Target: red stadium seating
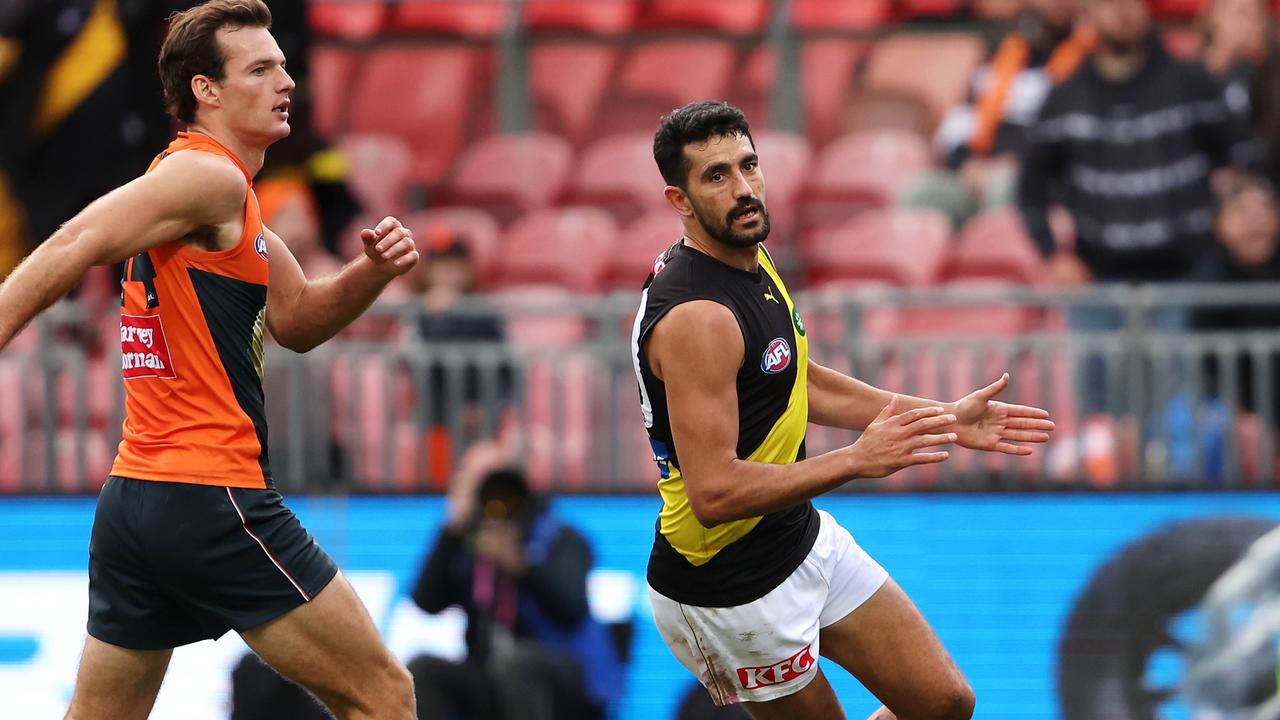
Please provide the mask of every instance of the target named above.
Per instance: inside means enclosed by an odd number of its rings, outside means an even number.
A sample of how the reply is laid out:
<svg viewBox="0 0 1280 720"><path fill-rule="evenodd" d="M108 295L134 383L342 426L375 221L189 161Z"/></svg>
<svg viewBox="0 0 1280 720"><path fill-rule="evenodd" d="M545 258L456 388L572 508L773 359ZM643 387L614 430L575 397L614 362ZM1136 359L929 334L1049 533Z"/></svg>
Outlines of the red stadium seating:
<svg viewBox="0 0 1280 720"><path fill-rule="evenodd" d="M647 209L666 206L663 190L666 184L659 173L652 155L653 134L637 132L604 138L585 148L572 175L566 198L570 203L594 205L606 209L620 222L629 222Z"/></svg>
<svg viewBox="0 0 1280 720"><path fill-rule="evenodd" d="M757 33L762 29L767 17L768 3L764 0L716 0L712 2L690 2L686 0L650 0L640 18L640 24L645 27L658 29L685 28L707 29L730 33Z"/></svg>
<svg viewBox="0 0 1280 720"><path fill-rule="evenodd" d="M383 214L398 214L405 209L413 161L411 149L405 141L395 135L375 135L351 134L342 138L340 147L349 164L348 185L362 207L374 209Z"/></svg>
<svg viewBox="0 0 1280 720"><path fill-rule="evenodd" d="M403 222L413 230L419 243L430 243L437 228L444 227L459 235L468 247L478 277L482 284L491 281L496 273L501 246L501 233L499 225L493 217L484 211L470 207L440 207L407 215Z"/></svg>
<svg viewBox="0 0 1280 720"><path fill-rule="evenodd" d="M652 270L658 256L674 243L680 239L684 231L680 217L672 207L655 209L642 216L624 230L614 251L610 254L606 285L611 290L638 292L647 276Z"/></svg>
<svg viewBox="0 0 1280 720"><path fill-rule="evenodd" d="M508 286L525 284L554 283L576 292L587 293L600 291L618 233L616 225L608 213L596 208L581 207L535 211L520 219L506 232L499 269L499 281Z"/></svg>
<svg viewBox="0 0 1280 720"><path fill-rule="evenodd" d="M413 0L395 5L390 25L392 30L410 33L434 33L454 35L475 39L487 39L496 36L505 27L507 0Z"/></svg>
<svg viewBox="0 0 1280 720"><path fill-rule="evenodd" d="M727 96L738 55L737 48L730 42L718 40L673 40L663 39L642 44L633 48L624 59L614 95L608 99L608 106L600 125L611 132L624 131L643 131L652 134L661 116L689 102Z"/></svg>
<svg viewBox="0 0 1280 720"><path fill-rule="evenodd" d="M562 135L575 144L582 144L594 131L592 124L596 119L601 99L614 73L619 56L619 50L611 44L591 42L548 42L535 45L529 52L529 85L534 107L535 125L537 129Z"/></svg>
<svg viewBox="0 0 1280 720"><path fill-rule="evenodd" d="M950 242L949 220L941 213L931 210L894 208L883 210L868 210L842 226L813 231L807 244L806 260L810 283L841 279L883 281L905 286L927 286L937 281L944 264Z"/></svg>
<svg viewBox="0 0 1280 720"><path fill-rule="evenodd" d="M862 206L881 206L891 203L907 181L932 167L933 155L927 140L907 130L882 130L843 135L817 154L805 202L803 221L807 224L829 225L845 220Z"/></svg>
<svg viewBox="0 0 1280 720"><path fill-rule="evenodd" d="M386 5L375 0L317 0L306 4L308 25L318 35L358 41L372 39L384 29L388 14Z"/></svg>
<svg viewBox="0 0 1280 720"><path fill-rule="evenodd" d="M524 25L534 32L564 30L579 31L604 36L615 36L631 30L635 18L637 6L636 0L591 0L587 2L580 0L527 0L524 4Z"/></svg>
<svg viewBox="0 0 1280 720"><path fill-rule="evenodd" d="M1196 17L1207 4L1207 0L1149 0L1149 6L1155 16L1164 19L1188 19Z"/></svg>
<svg viewBox="0 0 1280 720"><path fill-rule="evenodd" d="M873 28L889 23L892 15L892 0L791 0L791 23L797 28L803 30L844 30Z"/></svg>
<svg viewBox="0 0 1280 720"><path fill-rule="evenodd" d="M315 45L310 52L310 73L308 82L312 98L312 126L319 135L334 140L345 128L349 96L356 78L356 73L364 58L359 53L337 45Z"/></svg>
<svg viewBox="0 0 1280 720"><path fill-rule="evenodd" d="M1044 260L1027 233L1022 217L1016 210L996 210L973 218L963 228L951 260L948 275L953 278L994 278L1026 283L1036 283L1042 281L1046 269Z"/></svg>
<svg viewBox="0 0 1280 720"><path fill-rule="evenodd" d="M817 38L806 42L800 49L806 134L815 146L823 145L838 133L841 115L853 90L857 67L869 47L865 42L843 38ZM776 82L776 55L770 46L761 44L748 57L741 72L739 104L755 127L768 127L772 123L768 113L772 105L773 88Z"/></svg>
<svg viewBox="0 0 1280 720"><path fill-rule="evenodd" d="M906 18L926 17L948 17L956 15L969 4L966 0L899 0L899 12Z"/></svg>
<svg viewBox="0 0 1280 720"><path fill-rule="evenodd" d="M482 58L479 50L458 46L396 47L379 48L369 54L359 82L350 98L350 130L363 133L386 133L399 136L413 148L414 159L413 179L434 184L444 177L472 122L472 91L485 86L480 80Z"/></svg>
<svg viewBox="0 0 1280 720"><path fill-rule="evenodd" d="M489 211L501 222L508 222L524 212L546 207L559 197L565 185L572 162L572 150L567 141L546 133L529 132L491 136L471 145L460 155L448 184L442 193L443 201L452 204L475 206Z"/></svg>
<svg viewBox="0 0 1280 720"><path fill-rule="evenodd" d="M868 58L863 87L870 89L896 89L917 95L926 101L933 113L935 120L964 99L973 74L986 53L985 43L977 36L965 33L919 33L893 35L878 41L872 49Z"/></svg>

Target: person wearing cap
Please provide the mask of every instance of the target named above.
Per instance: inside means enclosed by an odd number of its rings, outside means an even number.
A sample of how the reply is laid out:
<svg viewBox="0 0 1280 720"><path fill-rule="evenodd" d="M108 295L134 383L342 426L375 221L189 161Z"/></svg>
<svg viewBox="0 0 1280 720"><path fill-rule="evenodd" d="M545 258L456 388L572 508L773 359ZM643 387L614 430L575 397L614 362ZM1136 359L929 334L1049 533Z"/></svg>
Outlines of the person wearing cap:
<svg viewBox="0 0 1280 720"><path fill-rule="evenodd" d="M458 450L496 430L510 401L513 371L509 363L499 361L489 372L488 365L469 361L462 363L450 362L437 354L416 365L419 379L425 387L427 402L421 405L419 419L427 449L429 477L432 488L441 490L452 472L453 458ZM471 352L501 353L506 336L501 316L476 293L476 272L470 249L464 237L445 225L429 229L425 243L427 263L412 278L419 301L413 338L432 347L457 343L482 345Z"/></svg>

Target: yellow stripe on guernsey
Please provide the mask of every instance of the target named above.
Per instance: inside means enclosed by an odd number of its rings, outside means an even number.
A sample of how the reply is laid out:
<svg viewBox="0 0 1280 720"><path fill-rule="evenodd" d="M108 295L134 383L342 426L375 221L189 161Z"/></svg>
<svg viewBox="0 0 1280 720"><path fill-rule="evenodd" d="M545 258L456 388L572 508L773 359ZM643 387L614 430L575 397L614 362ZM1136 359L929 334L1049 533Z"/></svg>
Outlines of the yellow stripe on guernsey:
<svg viewBox="0 0 1280 720"><path fill-rule="evenodd" d="M663 500L663 508L659 516L661 532L671 545L694 566L702 566L723 549L748 534L760 522L760 516L729 522L706 529L694 516L681 471L672 465L669 476L659 481L659 493ZM808 420L807 370L808 362L808 337L795 331L794 322L791 335L795 347L794 358L797 363L797 370L787 406L763 441L745 460L752 462L772 464L790 464L795 462L806 435ZM767 253L761 248L759 255L760 264L782 294L791 318L798 317L792 300Z"/></svg>

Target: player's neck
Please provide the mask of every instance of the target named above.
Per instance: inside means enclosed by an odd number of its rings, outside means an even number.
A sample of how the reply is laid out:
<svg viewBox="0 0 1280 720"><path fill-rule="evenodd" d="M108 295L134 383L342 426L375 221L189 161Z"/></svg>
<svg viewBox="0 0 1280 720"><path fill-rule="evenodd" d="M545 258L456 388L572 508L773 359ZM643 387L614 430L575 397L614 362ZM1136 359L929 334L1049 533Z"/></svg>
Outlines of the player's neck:
<svg viewBox="0 0 1280 720"><path fill-rule="evenodd" d="M261 170L265 161L265 147L257 147L239 140L230 132L212 125L197 121L192 123L188 126L187 131L200 133L211 137L234 155L246 169L251 177L256 176Z"/></svg>
<svg viewBox="0 0 1280 720"><path fill-rule="evenodd" d="M758 244L754 244L749 247L736 247L718 241L702 233L692 232L686 232L684 239L685 244L731 267L748 272L755 272L759 267L758 250Z"/></svg>

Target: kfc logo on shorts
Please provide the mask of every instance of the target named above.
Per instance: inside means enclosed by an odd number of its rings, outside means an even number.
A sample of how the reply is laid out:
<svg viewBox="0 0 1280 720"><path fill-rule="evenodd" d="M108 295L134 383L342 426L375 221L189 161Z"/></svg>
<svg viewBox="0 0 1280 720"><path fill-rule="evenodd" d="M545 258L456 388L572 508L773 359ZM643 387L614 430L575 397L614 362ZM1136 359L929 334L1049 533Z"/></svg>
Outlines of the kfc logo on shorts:
<svg viewBox="0 0 1280 720"><path fill-rule="evenodd" d="M265 240L264 233L260 232L255 239L255 248L258 255L264 260L268 260L269 258L267 247Z"/></svg>
<svg viewBox="0 0 1280 720"><path fill-rule="evenodd" d="M761 369L768 374L777 374L787 369L791 362L792 352L790 346L784 338L779 337L771 341L764 352L761 363Z"/></svg>
<svg viewBox="0 0 1280 720"><path fill-rule="evenodd" d="M122 315L120 327L123 378L127 380L142 378L155 378L170 379L177 378L172 366L170 352L159 316L144 316Z"/></svg>
<svg viewBox="0 0 1280 720"><path fill-rule="evenodd" d="M812 653L811 644L787 659L769 666L737 668L738 680L744 689L751 690L766 686L781 684L801 677L816 666L816 661Z"/></svg>

